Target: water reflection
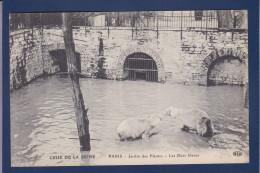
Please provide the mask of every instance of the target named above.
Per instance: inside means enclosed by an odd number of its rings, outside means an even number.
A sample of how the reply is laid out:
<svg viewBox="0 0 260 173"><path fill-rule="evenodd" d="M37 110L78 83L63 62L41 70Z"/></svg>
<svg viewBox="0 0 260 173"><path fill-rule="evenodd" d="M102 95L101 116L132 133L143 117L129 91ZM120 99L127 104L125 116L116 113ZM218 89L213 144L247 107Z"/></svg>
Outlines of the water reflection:
<svg viewBox="0 0 260 173"><path fill-rule="evenodd" d="M242 87L234 86L205 87L201 86L188 86L172 84L169 82L165 84L153 83L142 81L118 81L87 79L81 79L81 87L86 107L90 107L88 113L90 124L90 134L92 139L99 139L90 141L92 150L89 152L80 153L75 114L72 100L69 79L56 76L46 78L39 78L31 84L11 93L11 144L12 166L64 165L80 165L97 164L96 159L51 159L50 156L73 156L90 155L94 153L96 157L104 156L108 153L129 152L155 151L172 151L211 150L212 148L224 148L217 143L220 140L227 142L226 148L236 148L247 151L248 143L248 111L244 108L244 96ZM120 122L129 117L144 117L161 113L165 109L170 106L182 108L199 108L206 111L212 119L217 131L229 135L221 136L211 139L201 138L196 135L183 132L178 129L176 122L172 121L169 117L160 122L156 129L159 133L148 140L141 140L130 142L120 142L116 133L116 129ZM233 143L229 145L228 140L232 139Z"/></svg>

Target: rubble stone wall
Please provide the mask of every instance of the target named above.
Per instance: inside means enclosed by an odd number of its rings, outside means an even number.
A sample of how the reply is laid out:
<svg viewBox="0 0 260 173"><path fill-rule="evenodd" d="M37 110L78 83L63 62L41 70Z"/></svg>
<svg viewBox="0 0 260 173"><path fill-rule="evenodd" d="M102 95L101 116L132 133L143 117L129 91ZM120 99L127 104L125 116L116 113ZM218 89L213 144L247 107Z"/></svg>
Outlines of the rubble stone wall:
<svg viewBox="0 0 260 173"><path fill-rule="evenodd" d="M207 31L209 32L195 30L175 31L166 30L158 32L158 38L156 30L131 30L131 28L98 28L90 28L78 27L78 29L74 29L73 32L76 50L80 54L81 62L81 73L90 77L98 71L98 60L104 57L104 67L107 79L124 79L123 66L125 58L133 53L139 52L146 53L154 59L158 67L158 73L159 81L167 81L175 83L187 84L206 85L209 78L208 74L215 74L212 76L220 76L223 72L233 80L228 80L223 76L217 79L219 83L232 84L246 84L248 81L248 33L243 31L238 32L224 31ZM52 74L59 71L59 66L54 65L49 51L64 49L62 32L61 28L35 29L33 33L33 37L29 34L15 33L11 33L10 42L10 72L11 88L17 88L26 83L43 74ZM239 65L240 70L238 70L236 75L232 69L225 66L220 63L230 63L234 65L233 61L225 60L231 58L237 58L242 65ZM220 58L225 59L219 63L217 68L210 67ZM100 39L102 39L103 45L103 51L100 55Z"/></svg>

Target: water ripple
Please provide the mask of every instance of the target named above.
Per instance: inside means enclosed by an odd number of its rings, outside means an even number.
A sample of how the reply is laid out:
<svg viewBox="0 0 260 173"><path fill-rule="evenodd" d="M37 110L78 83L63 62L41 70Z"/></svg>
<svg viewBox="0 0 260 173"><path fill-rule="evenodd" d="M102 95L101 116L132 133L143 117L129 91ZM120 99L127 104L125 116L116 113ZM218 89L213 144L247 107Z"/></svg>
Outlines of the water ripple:
<svg viewBox="0 0 260 173"><path fill-rule="evenodd" d="M171 151L212 150L212 146L216 148L230 148L239 147L244 150L248 144L248 133L249 129L248 120L248 111L243 108L244 102L243 88L232 86L210 87L177 85L168 83L163 84L139 81L118 81L87 79L81 79L80 82L85 104L89 109L88 114L90 125L90 132L91 138L102 140L98 141L91 141L92 153L99 155L103 155L108 152L125 152L130 151L134 153L145 151L155 151L153 152ZM95 161L71 161L70 163L58 160L50 162L49 156L54 155L79 154L79 143L76 124L76 119L70 90L69 80L66 78L60 78L56 76L45 78L40 78L36 80L29 85L11 93L11 142L12 162L14 166L55 165L69 165L96 164ZM178 129L176 123L171 118L166 118L157 125L156 129L159 133L153 136L148 140L140 140L132 142L120 142L116 132L116 128L121 121L127 118L134 117L139 118L159 114L169 106L173 106L181 108L199 108L206 111L212 119L216 128L222 135L210 140L204 138L200 138L196 135L183 132ZM230 144L220 145L221 140L228 141L230 138L234 143L239 140L244 141L241 147L234 144Z"/></svg>

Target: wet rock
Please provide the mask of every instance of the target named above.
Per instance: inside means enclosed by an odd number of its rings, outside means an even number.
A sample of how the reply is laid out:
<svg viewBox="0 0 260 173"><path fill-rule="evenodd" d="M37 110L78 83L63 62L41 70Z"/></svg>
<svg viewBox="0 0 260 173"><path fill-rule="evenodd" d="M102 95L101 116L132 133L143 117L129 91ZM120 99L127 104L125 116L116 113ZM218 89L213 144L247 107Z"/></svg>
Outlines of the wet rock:
<svg viewBox="0 0 260 173"><path fill-rule="evenodd" d="M220 134L213 136L208 142L210 146L214 148L227 149L239 149L241 150L246 147L247 144L243 141L243 139L237 135L231 134Z"/></svg>
<svg viewBox="0 0 260 173"><path fill-rule="evenodd" d="M233 131L233 132L242 133L246 133L246 130L245 129L237 128L233 126L229 126L228 128L227 126L227 129Z"/></svg>

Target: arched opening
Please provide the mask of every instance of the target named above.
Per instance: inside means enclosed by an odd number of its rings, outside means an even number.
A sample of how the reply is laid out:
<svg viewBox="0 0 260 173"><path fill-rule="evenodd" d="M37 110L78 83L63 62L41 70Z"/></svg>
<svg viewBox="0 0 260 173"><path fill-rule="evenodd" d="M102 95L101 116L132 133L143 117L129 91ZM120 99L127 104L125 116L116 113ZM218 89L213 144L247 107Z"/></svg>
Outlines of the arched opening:
<svg viewBox="0 0 260 173"><path fill-rule="evenodd" d="M53 65L58 65L60 67L60 71L63 72L67 72L67 61L66 56L65 49L60 49L56 50L53 50L48 53L51 55L53 61ZM81 62L80 53L76 52L77 65L78 65L79 72L81 72Z"/></svg>
<svg viewBox="0 0 260 173"><path fill-rule="evenodd" d="M146 54L145 53L137 52L138 53L134 53L126 57L124 64L124 73L126 77L126 79L133 80L142 80L154 82L158 82L158 71L156 63L153 58Z"/></svg>
<svg viewBox="0 0 260 173"><path fill-rule="evenodd" d="M218 85L244 85L245 81L244 76L245 65L241 59L237 57L229 55L225 55L227 56L223 56L216 59L209 65L207 73L207 86Z"/></svg>

